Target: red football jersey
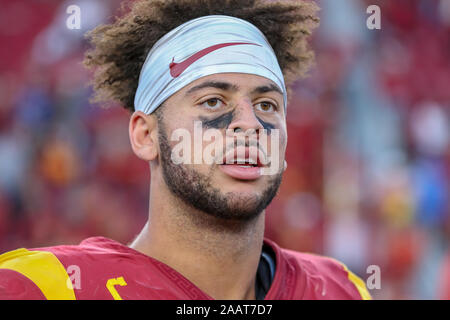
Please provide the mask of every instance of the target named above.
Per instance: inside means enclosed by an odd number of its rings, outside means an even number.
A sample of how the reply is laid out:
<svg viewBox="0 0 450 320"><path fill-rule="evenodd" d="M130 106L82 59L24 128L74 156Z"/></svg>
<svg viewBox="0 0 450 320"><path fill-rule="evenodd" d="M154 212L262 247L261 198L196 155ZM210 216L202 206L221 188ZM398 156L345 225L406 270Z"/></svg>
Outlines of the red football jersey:
<svg viewBox="0 0 450 320"><path fill-rule="evenodd" d="M102 237L93 237L85 240L78 245L68 245L31 249L18 249L0 255L0 299L150 299L161 299L166 300L181 299L186 300L195 299L206 300L211 298L178 272L167 265L113 240ZM276 268L272 284L264 300L317 299L370 299L370 296L362 280L349 271L344 265L333 259L317 255L296 252L282 248L266 238L264 242L272 248L276 257Z"/></svg>

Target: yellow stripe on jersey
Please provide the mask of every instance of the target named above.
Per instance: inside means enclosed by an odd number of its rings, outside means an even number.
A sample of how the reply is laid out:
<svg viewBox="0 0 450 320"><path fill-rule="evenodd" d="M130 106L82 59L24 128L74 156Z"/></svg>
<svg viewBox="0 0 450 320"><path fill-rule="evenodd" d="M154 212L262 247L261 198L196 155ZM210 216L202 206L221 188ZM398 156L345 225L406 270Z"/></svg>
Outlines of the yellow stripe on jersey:
<svg viewBox="0 0 450 320"><path fill-rule="evenodd" d="M36 285L37 285L44 295L49 300L76 300L71 281L64 267L58 259L51 252L41 251L32 251L23 248L0 254L0 269L9 269L20 273L32 281Z"/></svg>
<svg viewBox="0 0 450 320"><path fill-rule="evenodd" d="M350 271L345 264L340 261L333 258L320 255L314 253L310 253L308 254L314 255L332 260L333 261L344 268L344 269L347 273L347 277L349 280L356 288L361 297L362 300L372 300L372 298L366 287L366 286L363 280Z"/></svg>
<svg viewBox="0 0 450 320"><path fill-rule="evenodd" d="M354 284L358 291L363 301L364 300L372 300L372 298L366 287L365 283L361 279L348 269L346 265L338 261L343 267L347 272L348 275L348 279Z"/></svg>

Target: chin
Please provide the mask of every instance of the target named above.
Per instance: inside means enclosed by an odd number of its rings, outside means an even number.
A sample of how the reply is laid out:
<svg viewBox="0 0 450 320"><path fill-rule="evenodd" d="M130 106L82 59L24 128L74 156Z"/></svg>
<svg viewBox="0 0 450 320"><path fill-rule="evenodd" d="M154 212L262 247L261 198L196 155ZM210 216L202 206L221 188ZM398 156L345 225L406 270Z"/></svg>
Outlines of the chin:
<svg viewBox="0 0 450 320"><path fill-rule="evenodd" d="M254 202L258 200L262 197L262 192L260 192L253 190L246 190L242 188L236 188L233 190L223 191L223 195L224 193L228 199L234 199L234 201L237 201L242 203L253 202Z"/></svg>
<svg viewBox="0 0 450 320"><path fill-rule="evenodd" d="M257 217L264 209L260 208L259 205L261 200L260 196L259 196L254 193L231 192L227 194L228 209L232 212L235 219L238 220L248 220Z"/></svg>
<svg viewBox="0 0 450 320"><path fill-rule="evenodd" d="M248 202L254 199L258 199L262 197L265 189L268 186L264 185L253 184L246 182L234 182L229 184L224 184L218 185L218 188L222 194L227 195L227 197L231 197L241 199L247 199Z"/></svg>

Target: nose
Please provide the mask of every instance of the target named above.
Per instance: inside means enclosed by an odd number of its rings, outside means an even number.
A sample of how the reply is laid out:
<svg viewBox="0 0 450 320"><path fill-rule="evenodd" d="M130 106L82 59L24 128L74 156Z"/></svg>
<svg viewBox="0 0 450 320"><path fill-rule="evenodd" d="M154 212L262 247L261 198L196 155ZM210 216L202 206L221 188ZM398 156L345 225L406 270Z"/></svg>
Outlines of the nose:
<svg viewBox="0 0 450 320"><path fill-rule="evenodd" d="M231 131L235 133L241 132L244 133L249 129L257 133L261 129L263 129L263 126L256 116L254 110L254 108L251 101L245 100L241 100L238 104L233 112L233 118L228 128Z"/></svg>

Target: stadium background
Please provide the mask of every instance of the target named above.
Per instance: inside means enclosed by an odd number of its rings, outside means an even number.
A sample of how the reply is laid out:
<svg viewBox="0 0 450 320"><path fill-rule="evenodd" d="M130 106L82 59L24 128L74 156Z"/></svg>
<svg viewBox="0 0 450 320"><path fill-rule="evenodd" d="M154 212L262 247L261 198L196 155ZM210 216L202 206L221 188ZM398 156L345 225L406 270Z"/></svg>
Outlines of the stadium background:
<svg viewBox="0 0 450 320"><path fill-rule="evenodd" d="M296 83L287 118L289 139L287 155L288 167L280 192L267 211L267 236L286 248L328 255L341 260L363 279L368 279L367 266L378 265L381 271L381 289L369 290L375 299L450 299L450 207L449 203L450 149L450 0L399 0L393 1L319 0L321 24L312 41L318 60L308 79ZM103 107L88 103L91 92L88 75L80 63L87 45L83 37L84 32L111 19L119 6L119 0L0 0L0 216L0 253L17 248L77 243L86 237L100 235L126 243L136 235L147 219L149 176L147 164L135 158L128 141L128 114L117 106ZM377 3L381 8L381 30L368 30L366 7ZM76 3L81 9L81 30L68 30L66 7Z"/></svg>

